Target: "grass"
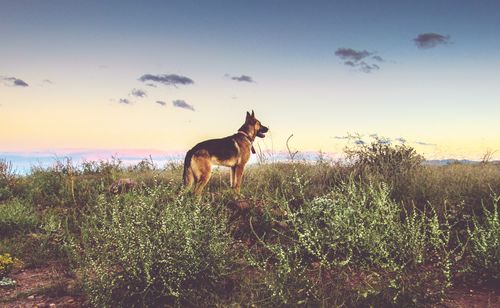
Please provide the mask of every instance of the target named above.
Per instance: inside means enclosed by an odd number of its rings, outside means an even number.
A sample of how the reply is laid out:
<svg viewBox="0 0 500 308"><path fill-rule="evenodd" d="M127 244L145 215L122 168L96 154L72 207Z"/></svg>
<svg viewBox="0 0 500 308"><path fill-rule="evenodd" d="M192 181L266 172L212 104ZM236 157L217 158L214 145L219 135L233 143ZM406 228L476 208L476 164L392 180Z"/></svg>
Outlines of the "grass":
<svg viewBox="0 0 500 308"><path fill-rule="evenodd" d="M297 161L254 165L246 169L241 198L230 191L228 171L216 169L201 201L186 194L181 187L182 166L173 164L160 169L147 160L131 167L123 167L120 161L89 162L77 167L67 160L45 169L35 168L26 176L15 176L7 162L0 161L0 191L3 199L0 208L0 253L9 253L29 266L39 266L54 261L61 262L78 274L84 287L84 294L94 306L151 306L162 305L185 306L227 305L286 306L424 306L439 302L453 284L466 283L499 285L500 234L498 205L500 192L500 164L493 163L428 166L414 150L405 146L392 146L379 141L373 144L348 150L349 165L322 160L314 164ZM110 196L107 187L118 178L131 178L141 185L127 194Z"/></svg>
<svg viewBox="0 0 500 308"><path fill-rule="evenodd" d="M33 211L32 207L28 206L23 202L17 199L7 200L4 204L0 204L0 239L10 236L17 233L30 231L35 229L37 225L38 221L37 217Z"/></svg>

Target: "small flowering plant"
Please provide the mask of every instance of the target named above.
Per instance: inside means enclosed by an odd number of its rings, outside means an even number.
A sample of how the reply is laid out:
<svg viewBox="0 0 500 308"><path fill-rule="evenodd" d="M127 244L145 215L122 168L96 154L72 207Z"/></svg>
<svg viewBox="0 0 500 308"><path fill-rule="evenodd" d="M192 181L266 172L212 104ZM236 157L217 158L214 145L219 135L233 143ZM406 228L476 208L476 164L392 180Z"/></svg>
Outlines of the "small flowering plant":
<svg viewBox="0 0 500 308"><path fill-rule="evenodd" d="M9 253L4 253L6 254L0 254L0 279L2 279L11 273L14 268L19 268L22 266L22 262L18 259L17 258L13 258Z"/></svg>

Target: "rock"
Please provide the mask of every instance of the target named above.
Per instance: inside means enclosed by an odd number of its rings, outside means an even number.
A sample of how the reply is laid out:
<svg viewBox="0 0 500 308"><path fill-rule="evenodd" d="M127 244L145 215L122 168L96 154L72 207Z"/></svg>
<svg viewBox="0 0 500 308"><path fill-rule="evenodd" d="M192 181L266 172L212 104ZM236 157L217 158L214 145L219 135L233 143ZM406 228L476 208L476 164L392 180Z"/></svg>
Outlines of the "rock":
<svg viewBox="0 0 500 308"><path fill-rule="evenodd" d="M28 297L29 300L34 300L35 298L35 296L33 295L31 295L29 296Z"/></svg>
<svg viewBox="0 0 500 308"><path fill-rule="evenodd" d="M114 195L126 193L137 187L137 182L129 178L122 178L124 179L119 179L112 183L108 189L109 194L116 194Z"/></svg>

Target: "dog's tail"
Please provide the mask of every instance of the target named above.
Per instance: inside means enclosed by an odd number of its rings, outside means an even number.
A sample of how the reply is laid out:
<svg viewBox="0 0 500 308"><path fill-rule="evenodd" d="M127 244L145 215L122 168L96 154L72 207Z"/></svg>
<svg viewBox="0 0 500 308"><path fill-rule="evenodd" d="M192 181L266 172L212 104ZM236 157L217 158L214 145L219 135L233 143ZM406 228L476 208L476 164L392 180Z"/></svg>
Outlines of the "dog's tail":
<svg viewBox="0 0 500 308"><path fill-rule="evenodd" d="M194 176L193 172L191 168L191 160L193 155L193 151L189 150L186 154L186 156L184 162L183 180L184 186L188 188L192 185L194 180Z"/></svg>

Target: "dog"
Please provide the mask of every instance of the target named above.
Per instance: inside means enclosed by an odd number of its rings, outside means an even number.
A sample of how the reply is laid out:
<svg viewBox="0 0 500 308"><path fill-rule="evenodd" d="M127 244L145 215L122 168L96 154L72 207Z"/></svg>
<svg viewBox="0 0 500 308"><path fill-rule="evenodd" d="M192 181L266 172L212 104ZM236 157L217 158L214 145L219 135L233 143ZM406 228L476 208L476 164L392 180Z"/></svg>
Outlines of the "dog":
<svg viewBox="0 0 500 308"><path fill-rule="evenodd" d="M235 134L224 138L207 140L197 144L187 152L184 162L183 182L187 190L190 190L194 183L194 194L200 196L211 176L212 165L218 165L231 167L230 185L239 194L243 178L243 174L244 168L250 157L251 153L255 153L253 143L256 137L264 138L269 129L256 119L253 109L251 114L247 111L245 122Z"/></svg>

